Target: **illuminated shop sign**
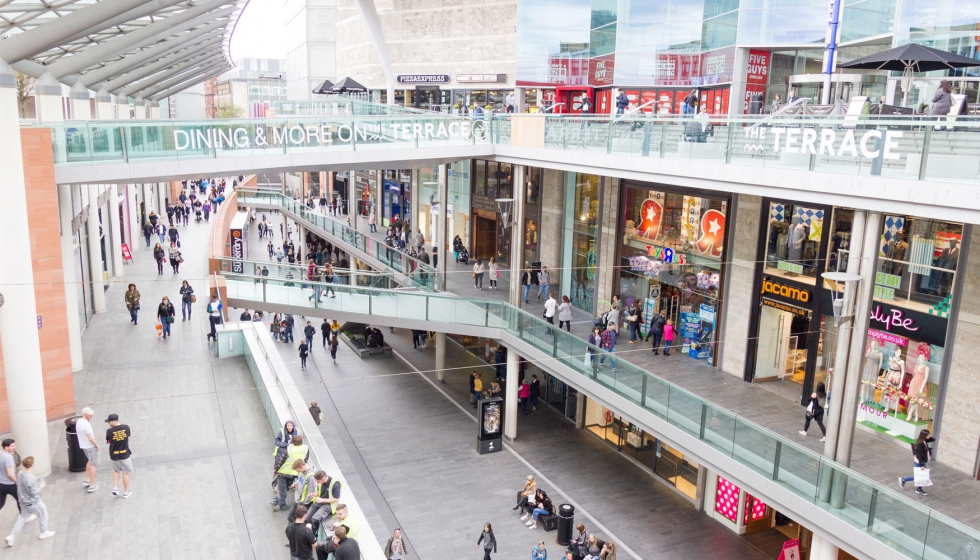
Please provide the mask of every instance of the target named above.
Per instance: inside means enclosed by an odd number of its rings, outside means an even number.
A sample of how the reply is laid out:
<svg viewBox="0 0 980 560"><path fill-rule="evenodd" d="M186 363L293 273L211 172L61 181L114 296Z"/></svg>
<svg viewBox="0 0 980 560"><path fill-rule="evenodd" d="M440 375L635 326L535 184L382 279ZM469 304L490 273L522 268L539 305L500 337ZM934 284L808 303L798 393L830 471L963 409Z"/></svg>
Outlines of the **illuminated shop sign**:
<svg viewBox="0 0 980 560"><path fill-rule="evenodd" d="M422 74L417 75L398 75L397 78L398 83L403 84L449 84L451 79L449 75L444 75L440 74L436 75Z"/></svg>
<svg viewBox="0 0 980 560"><path fill-rule="evenodd" d="M791 286L775 281L768 277L764 277L762 285L762 294L778 296L799 303L808 303L811 299L811 294L809 290L804 289Z"/></svg>

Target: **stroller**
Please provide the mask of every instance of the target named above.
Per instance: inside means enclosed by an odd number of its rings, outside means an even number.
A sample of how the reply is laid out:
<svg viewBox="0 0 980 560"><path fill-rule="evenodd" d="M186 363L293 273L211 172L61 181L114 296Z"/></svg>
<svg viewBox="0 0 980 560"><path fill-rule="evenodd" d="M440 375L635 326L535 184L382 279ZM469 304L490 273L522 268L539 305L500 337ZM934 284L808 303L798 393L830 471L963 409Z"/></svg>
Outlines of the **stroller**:
<svg viewBox="0 0 980 560"><path fill-rule="evenodd" d="M470 257L468 252L465 247L461 247L459 251L458 256L456 260L457 263L467 264Z"/></svg>
<svg viewBox="0 0 980 560"><path fill-rule="evenodd" d="M203 220L203 213L201 207L197 207L195 213L195 222L200 224Z"/></svg>

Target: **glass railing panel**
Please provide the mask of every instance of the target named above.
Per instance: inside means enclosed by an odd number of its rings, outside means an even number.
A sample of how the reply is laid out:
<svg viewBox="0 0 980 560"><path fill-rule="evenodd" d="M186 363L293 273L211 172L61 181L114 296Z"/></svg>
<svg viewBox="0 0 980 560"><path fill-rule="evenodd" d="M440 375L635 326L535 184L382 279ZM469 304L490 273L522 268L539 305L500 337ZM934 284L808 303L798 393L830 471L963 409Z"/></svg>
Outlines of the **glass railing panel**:
<svg viewBox="0 0 980 560"><path fill-rule="evenodd" d="M977 534L960 523L932 510L928 528L925 546L924 558L972 559L980 557L980 538Z"/></svg>
<svg viewBox="0 0 980 560"><path fill-rule="evenodd" d="M425 298L406 292L396 292L391 292L395 298L395 306L396 312L393 316L403 318L416 319L425 317L426 305ZM381 313L387 315L392 316L386 309L381 309ZM457 320L460 316L457 312Z"/></svg>
<svg viewBox="0 0 980 560"><path fill-rule="evenodd" d="M666 420L668 416L669 408L670 386L666 381L653 376L648 376L643 404L644 408L660 418Z"/></svg>
<svg viewBox="0 0 980 560"><path fill-rule="evenodd" d="M696 437L700 437L700 432L702 420L702 401L692 394L671 384L669 388L668 412L667 421L671 424Z"/></svg>
<svg viewBox="0 0 980 560"><path fill-rule="evenodd" d="M736 421L735 416L727 411L713 405L706 404L704 429L702 440L710 446L730 457L733 453Z"/></svg>
<svg viewBox="0 0 980 560"><path fill-rule="evenodd" d="M620 362L618 365L618 371L615 372L615 382L613 388L616 392L630 401L636 404L640 403L642 399L644 384L644 380L647 376L646 372L635 366L626 362Z"/></svg>
<svg viewBox="0 0 980 560"><path fill-rule="evenodd" d="M774 470L779 440L776 435L741 418L736 418L735 438L732 456L744 465L767 477L771 478Z"/></svg>
<svg viewBox="0 0 980 560"><path fill-rule="evenodd" d="M855 475L840 465L821 457L814 503L819 507L832 513L852 526L865 530L871 520L878 492L877 485L869 480Z"/></svg>
<svg viewBox="0 0 980 560"><path fill-rule="evenodd" d="M804 448L783 441L780 448L779 463L775 478L783 487L788 489L800 496L811 501L815 498L818 484L821 465L821 457L817 454Z"/></svg>
<svg viewBox="0 0 980 560"><path fill-rule="evenodd" d="M928 508L904 498L890 489L880 488L875 491L872 526L869 532L877 539L910 558L917 559L923 558L930 517ZM853 480L848 480L848 494Z"/></svg>

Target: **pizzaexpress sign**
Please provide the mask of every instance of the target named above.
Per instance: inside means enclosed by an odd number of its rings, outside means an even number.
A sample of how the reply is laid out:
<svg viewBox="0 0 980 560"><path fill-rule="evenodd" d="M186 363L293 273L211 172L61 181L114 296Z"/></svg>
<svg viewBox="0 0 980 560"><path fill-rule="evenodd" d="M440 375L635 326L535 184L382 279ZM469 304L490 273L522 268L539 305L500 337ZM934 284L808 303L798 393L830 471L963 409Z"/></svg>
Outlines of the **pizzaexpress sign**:
<svg viewBox="0 0 980 560"><path fill-rule="evenodd" d="M345 145L354 142L380 142L406 140L435 140L468 139L475 135L479 141L485 139L488 131L485 121L472 121L465 119L441 119L437 121L394 123L330 124L305 125L301 124L224 126L215 126L173 130L173 140L176 151L210 149L240 149L293 146Z"/></svg>

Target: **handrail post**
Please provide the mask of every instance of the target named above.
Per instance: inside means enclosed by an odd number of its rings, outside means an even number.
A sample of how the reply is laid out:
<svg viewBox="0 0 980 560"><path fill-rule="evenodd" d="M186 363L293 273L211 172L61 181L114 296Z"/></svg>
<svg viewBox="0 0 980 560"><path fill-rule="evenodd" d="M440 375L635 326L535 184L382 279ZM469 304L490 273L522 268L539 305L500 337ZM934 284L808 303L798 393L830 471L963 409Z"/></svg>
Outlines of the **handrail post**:
<svg viewBox="0 0 980 560"><path fill-rule="evenodd" d="M732 159L732 155L734 150L734 135L735 125L729 119L727 127L727 141L725 163L730 164Z"/></svg>
<svg viewBox="0 0 980 560"><path fill-rule="evenodd" d="M777 440L776 444L772 477L772 480L776 481L778 478L778 476L780 465L782 442L778 441Z"/></svg>
<svg viewBox="0 0 980 560"><path fill-rule="evenodd" d="M647 393L648 376L644 375L642 378L640 405L641 407L645 407L645 404Z"/></svg>
<svg viewBox="0 0 980 560"><path fill-rule="evenodd" d="M928 161L928 154L931 142L931 138L933 127L934 126L930 125L925 127L922 149L920 157L920 163L918 176L918 180L925 180Z"/></svg>
<svg viewBox="0 0 980 560"><path fill-rule="evenodd" d="M706 423L707 413L707 405L702 401L701 408L701 416L699 428L699 440L704 440L705 434Z"/></svg>

